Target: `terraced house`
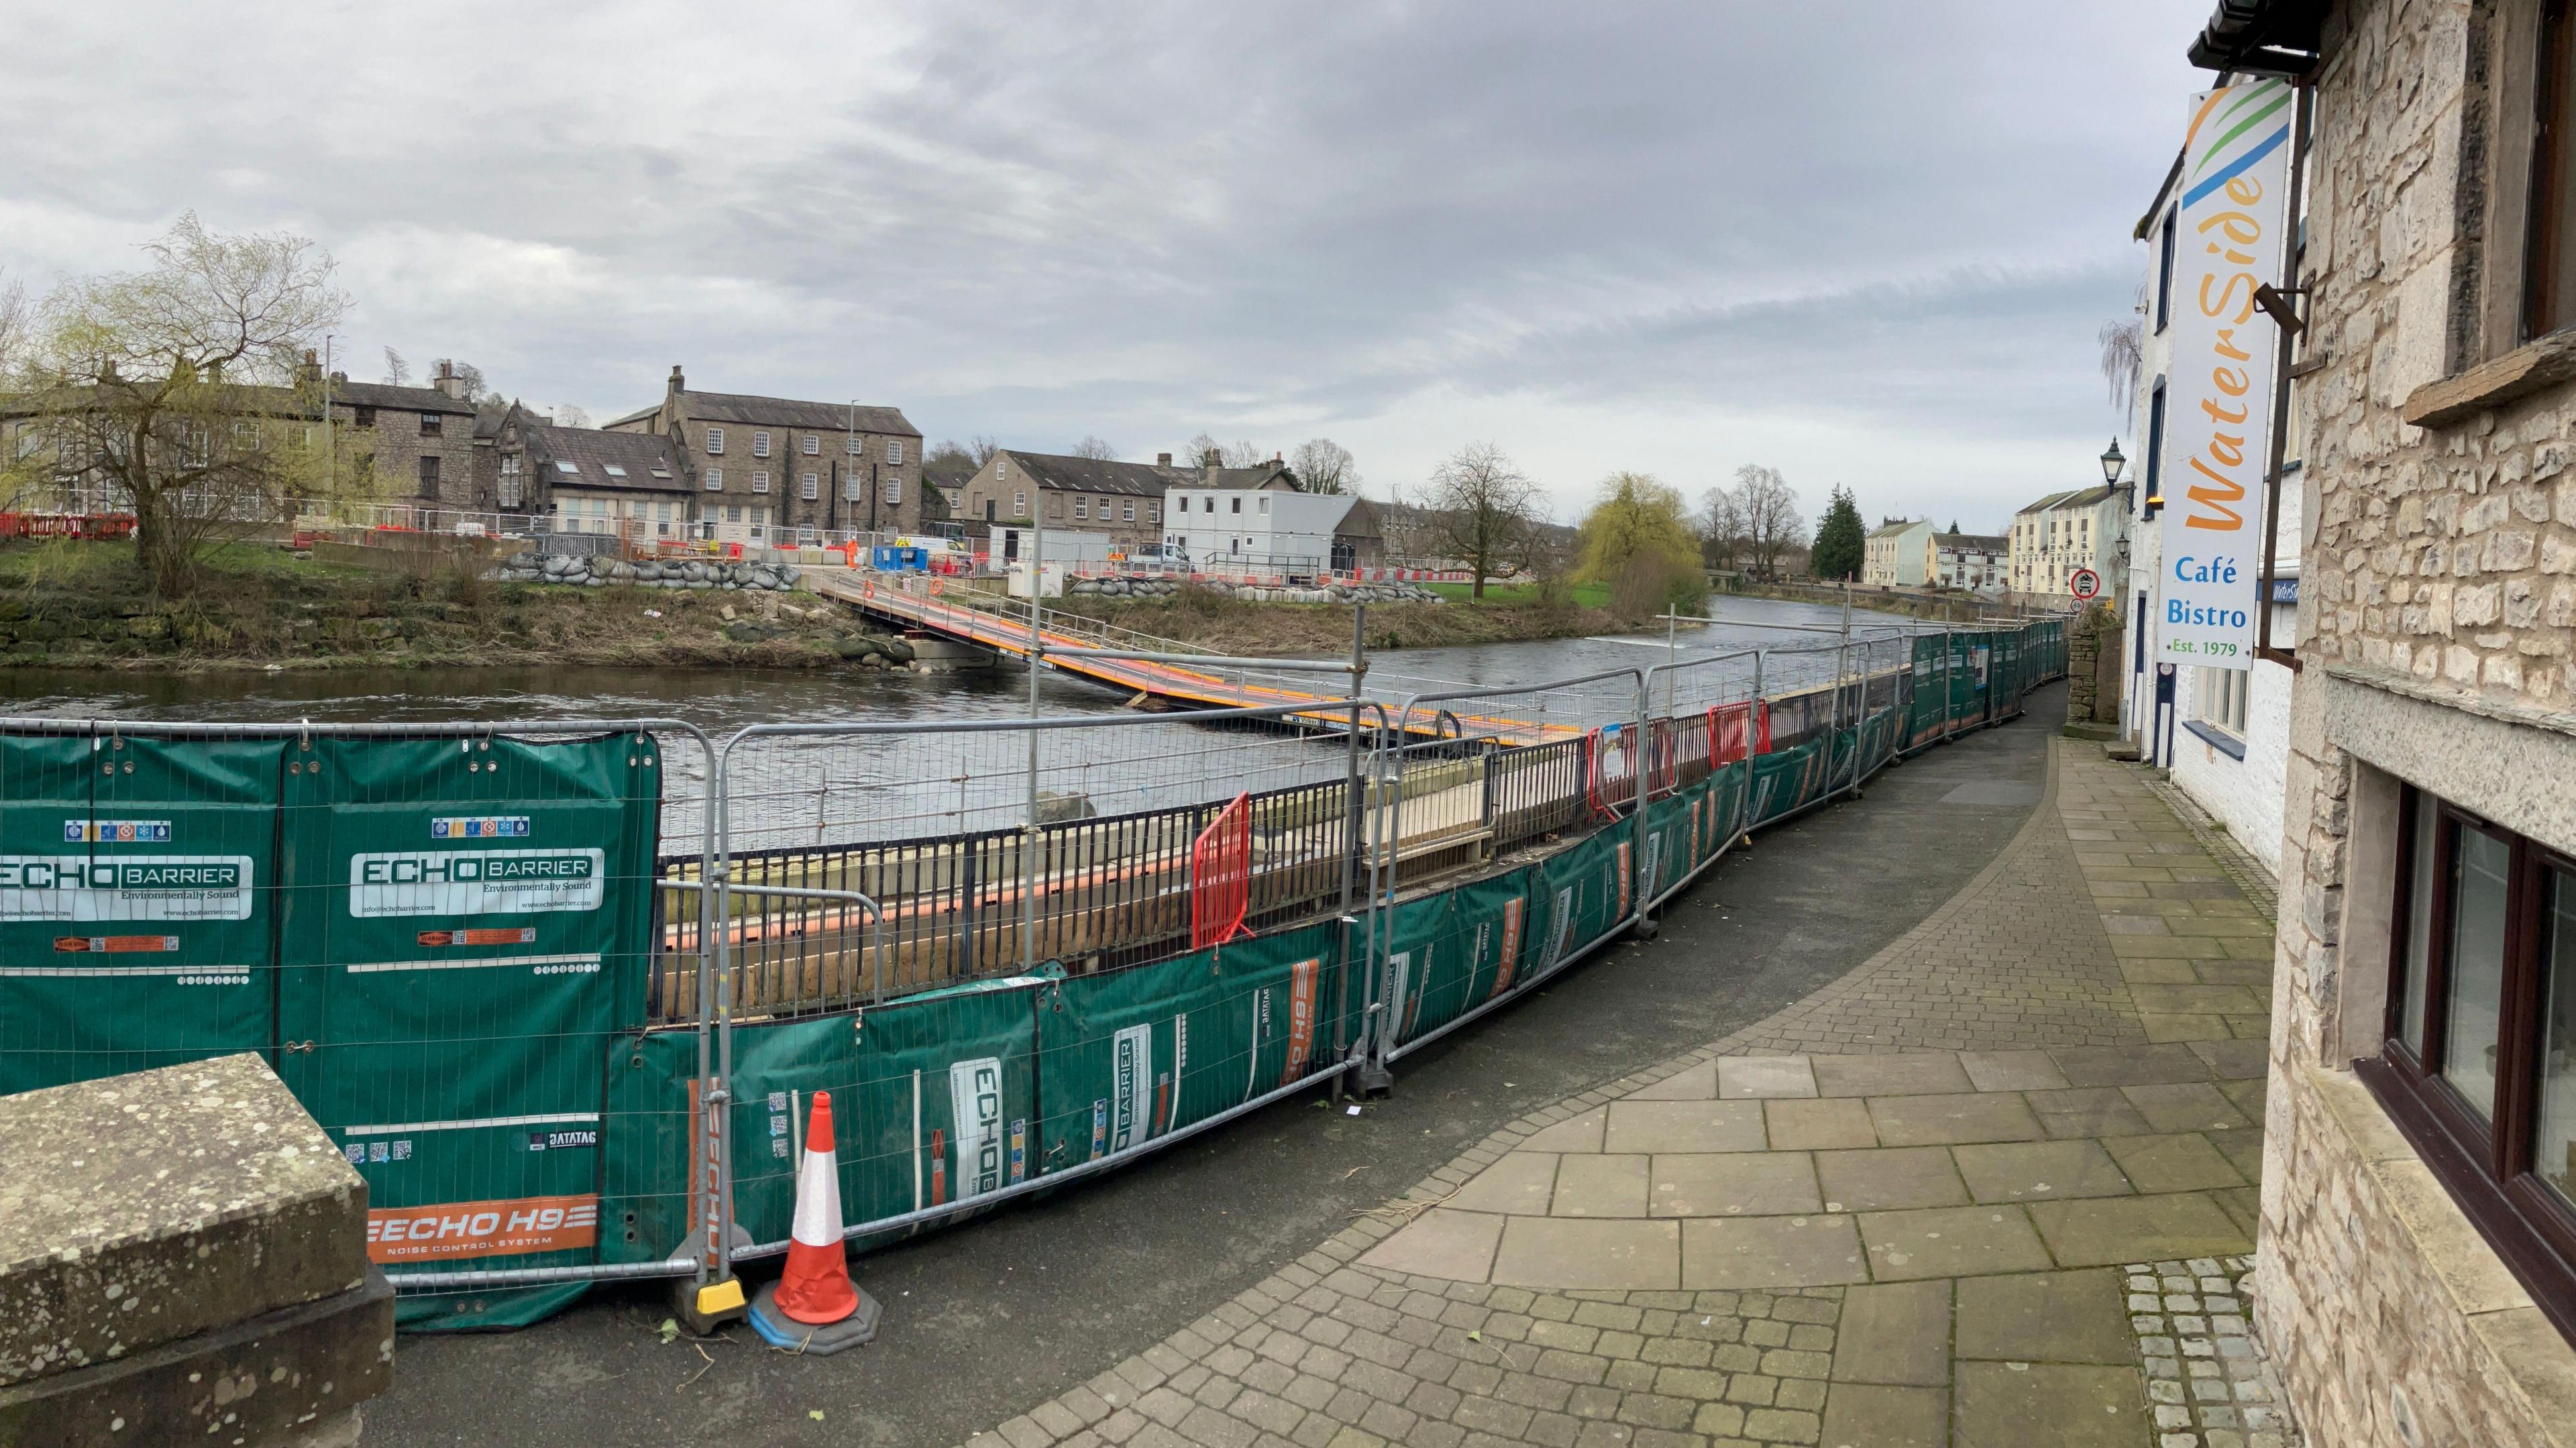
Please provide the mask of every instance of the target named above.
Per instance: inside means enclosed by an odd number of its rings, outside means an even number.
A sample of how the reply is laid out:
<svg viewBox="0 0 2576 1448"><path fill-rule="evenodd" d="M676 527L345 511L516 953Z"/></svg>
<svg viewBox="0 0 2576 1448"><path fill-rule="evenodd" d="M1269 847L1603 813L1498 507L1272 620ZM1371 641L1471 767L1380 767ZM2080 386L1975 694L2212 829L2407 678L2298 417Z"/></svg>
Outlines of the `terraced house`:
<svg viewBox="0 0 2576 1448"><path fill-rule="evenodd" d="M2311 1444L2564 1445L2576 1431L2576 613L2576 77L2576 8L2556 0L2225 0L2191 48L2194 62L2224 75L2293 78L2292 175L2307 187L2303 249L2291 261L2306 294L2294 473L2277 514L2302 532L2256 1309Z"/></svg>
<svg viewBox="0 0 2576 1448"><path fill-rule="evenodd" d="M918 531L945 511L921 484L921 435L897 408L688 390L682 368L675 365L661 403L610 421L604 431L654 434L670 439L694 476L704 535L723 542L775 547L814 543L833 533Z"/></svg>

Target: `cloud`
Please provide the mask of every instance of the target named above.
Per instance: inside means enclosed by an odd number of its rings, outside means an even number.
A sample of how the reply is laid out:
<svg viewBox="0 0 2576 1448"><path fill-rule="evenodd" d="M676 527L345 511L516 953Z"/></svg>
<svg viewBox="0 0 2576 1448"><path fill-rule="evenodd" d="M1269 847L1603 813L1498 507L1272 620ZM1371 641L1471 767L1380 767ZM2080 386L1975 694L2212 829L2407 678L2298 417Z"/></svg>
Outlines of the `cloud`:
<svg viewBox="0 0 2576 1448"><path fill-rule="evenodd" d="M356 300L348 355L468 356L505 390L615 414L652 401L675 361L702 387L900 403L933 438L982 432L1045 448L1098 432L1145 456L1204 430L1284 449L1317 432L1351 444L1372 481L1415 479L1460 442L1490 437L1546 475L1567 510L1602 472L1640 466L1693 486L1751 460L1859 489L1865 509L1985 515L2082 477L2115 419L2094 372L2093 329L2125 311L2144 256L2127 234L2171 156L2194 77L2179 57L2209 0L2084 7L1978 0L1935 6L1658 3L1613 8L1423 0L1369 7L1202 6L1163 0L1081 12L952 4L782 5L741 13L654 0L640 5L445 5L432 17L361 6L235 4L134 20L106 7L57 7L21 17L20 50L49 57L0 94L0 266L35 278L132 264L131 246L192 206L218 227L296 229L331 249Z"/></svg>

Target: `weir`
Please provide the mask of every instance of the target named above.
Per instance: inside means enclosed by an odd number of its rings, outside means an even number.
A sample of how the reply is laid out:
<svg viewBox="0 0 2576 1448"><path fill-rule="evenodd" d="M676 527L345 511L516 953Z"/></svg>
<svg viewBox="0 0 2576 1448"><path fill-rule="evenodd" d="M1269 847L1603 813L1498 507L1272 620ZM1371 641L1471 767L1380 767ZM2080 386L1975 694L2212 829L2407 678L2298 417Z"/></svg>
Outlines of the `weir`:
<svg viewBox="0 0 2576 1448"><path fill-rule="evenodd" d="M307 727L0 720L0 866L41 862L49 886L0 887L0 1092L249 1050L262 1052L370 1185L370 1252L403 1291L401 1318L414 1329L524 1325L604 1279L730 1280L736 1262L785 1250L798 1102L832 1092L848 1235L863 1248L1123 1164L1296 1090L1384 1078L1398 1061L1629 931L1751 832L1831 801L1897 758L2016 714L2025 690L2064 671L2063 623L2049 620L1766 650L1685 654L1633 670L1387 702L1302 694L1249 706L1043 720L755 725L720 744L674 720ZM1274 687L1209 668L1074 657L1119 685ZM1511 726L1574 700L1593 717L1522 733Z"/></svg>

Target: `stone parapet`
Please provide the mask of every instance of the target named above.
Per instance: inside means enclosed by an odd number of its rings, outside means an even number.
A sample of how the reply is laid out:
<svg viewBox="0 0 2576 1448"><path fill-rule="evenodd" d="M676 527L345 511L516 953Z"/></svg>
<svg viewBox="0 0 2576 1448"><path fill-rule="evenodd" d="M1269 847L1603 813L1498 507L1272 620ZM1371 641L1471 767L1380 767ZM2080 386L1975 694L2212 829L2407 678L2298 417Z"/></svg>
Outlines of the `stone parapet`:
<svg viewBox="0 0 2576 1448"><path fill-rule="evenodd" d="M386 1385L392 1352L392 1289L365 1255L365 1183L257 1055L243 1054L0 1098L0 1219L9 1229L0 1245L0 1444L175 1441L286 1442L353 1419L355 1405Z"/></svg>

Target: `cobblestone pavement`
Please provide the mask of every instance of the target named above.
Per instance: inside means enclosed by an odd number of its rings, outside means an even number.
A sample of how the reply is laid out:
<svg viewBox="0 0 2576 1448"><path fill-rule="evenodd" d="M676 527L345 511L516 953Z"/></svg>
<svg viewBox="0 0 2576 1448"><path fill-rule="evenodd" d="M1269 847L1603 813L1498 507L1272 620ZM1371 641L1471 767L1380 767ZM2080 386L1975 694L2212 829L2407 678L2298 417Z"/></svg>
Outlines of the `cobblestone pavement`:
<svg viewBox="0 0 2576 1448"><path fill-rule="evenodd" d="M1806 1001L1697 1051L1523 1117L1198 1323L994 1431L1009 1444L1314 1448L1777 1444L1957 1448L2038 1444L2277 1448L2289 1441L2241 1297L2257 1208L2271 927L2135 770L2054 740L2047 792L2013 846L1920 926Z"/></svg>

